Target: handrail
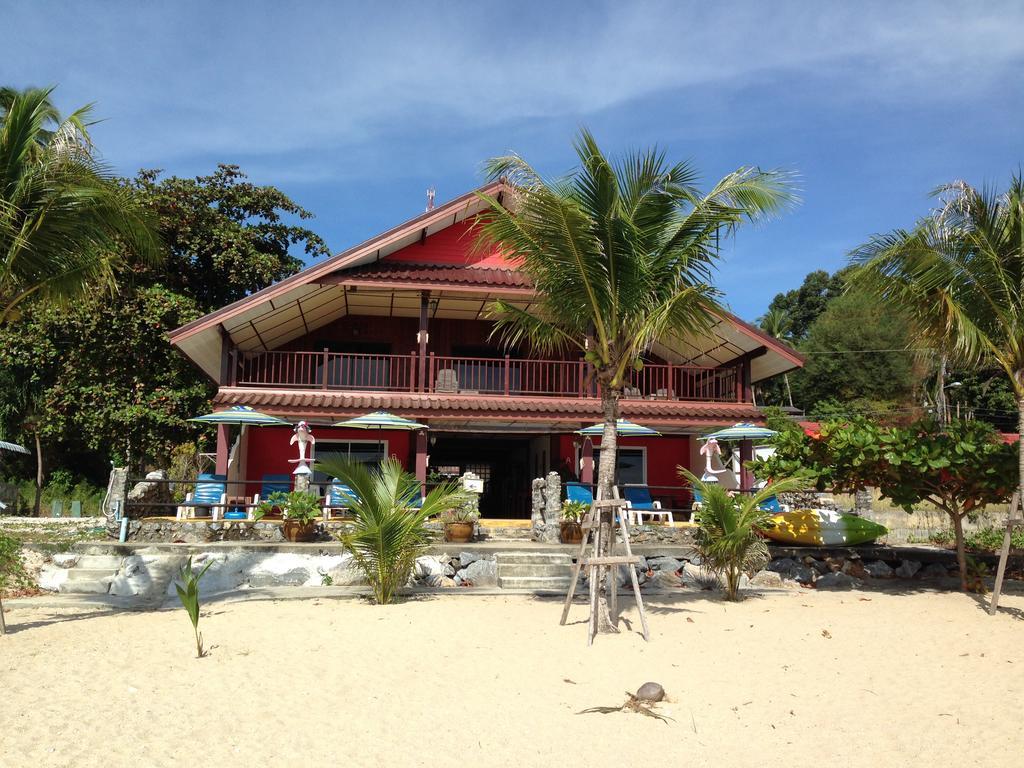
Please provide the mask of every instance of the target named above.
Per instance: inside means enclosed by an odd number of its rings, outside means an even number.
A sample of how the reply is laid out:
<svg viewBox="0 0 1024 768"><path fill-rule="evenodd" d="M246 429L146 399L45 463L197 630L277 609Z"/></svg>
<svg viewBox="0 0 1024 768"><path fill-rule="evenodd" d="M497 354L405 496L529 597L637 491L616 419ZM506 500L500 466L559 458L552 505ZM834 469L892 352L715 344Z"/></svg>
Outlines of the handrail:
<svg viewBox="0 0 1024 768"><path fill-rule="evenodd" d="M530 358L458 356L427 354L421 382L418 378L419 356L415 351L406 355L332 352L325 349L321 351L271 351L235 358L229 381L233 385L248 387L279 387L308 389L478 395L578 398L599 398L600 391L589 365L583 360L559 360ZM623 394L623 399L716 402L742 402L741 370L738 365L716 368L666 363L646 363L638 370L629 370Z"/></svg>

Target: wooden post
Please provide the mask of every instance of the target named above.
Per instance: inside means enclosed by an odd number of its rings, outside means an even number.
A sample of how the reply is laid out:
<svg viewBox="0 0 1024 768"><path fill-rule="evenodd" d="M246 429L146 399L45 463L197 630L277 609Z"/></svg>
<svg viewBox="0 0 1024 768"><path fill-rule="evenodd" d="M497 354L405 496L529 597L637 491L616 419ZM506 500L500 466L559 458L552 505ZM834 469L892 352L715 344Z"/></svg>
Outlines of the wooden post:
<svg viewBox="0 0 1024 768"><path fill-rule="evenodd" d="M327 347L324 347L322 354L322 381L321 385L323 390L328 390L329 362L329 352Z"/></svg>
<svg viewBox="0 0 1024 768"><path fill-rule="evenodd" d="M434 388L435 365L434 360L434 352L429 352L429 363L427 377L428 375L428 386L426 391L432 392Z"/></svg>
<svg viewBox="0 0 1024 768"><path fill-rule="evenodd" d="M417 336L419 358L418 375L422 392L426 390L423 387L426 380L425 374L426 370L428 342L429 337L428 328L429 302L430 291L421 291L420 303L419 326Z"/></svg>
<svg viewBox="0 0 1024 768"><path fill-rule="evenodd" d="M228 469L229 449L230 425L224 424L217 424L217 431L216 460L216 473L226 477Z"/></svg>
<svg viewBox="0 0 1024 768"><path fill-rule="evenodd" d="M426 484L428 457L427 450L428 443L427 436L427 430L423 429L416 430L416 437L415 448L416 452L415 459L415 470L417 479L420 484L422 497L426 495Z"/></svg>
<svg viewBox="0 0 1024 768"><path fill-rule="evenodd" d="M417 379L417 356L415 351L410 352L409 387L409 392L416 392L417 386L422 390L423 387L422 374Z"/></svg>
<svg viewBox="0 0 1024 768"><path fill-rule="evenodd" d="M989 610L989 615L996 615L1009 554L1013 529L1018 526L1024 527L1024 511L1022 507L1019 492L1015 492L1011 498L1003 541Z"/></svg>
<svg viewBox="0 0 1024 768"><path fill-rule="evenodd" d="M510 357L507 353L504 357L504 395L508 396L510 392Z"/></svg>

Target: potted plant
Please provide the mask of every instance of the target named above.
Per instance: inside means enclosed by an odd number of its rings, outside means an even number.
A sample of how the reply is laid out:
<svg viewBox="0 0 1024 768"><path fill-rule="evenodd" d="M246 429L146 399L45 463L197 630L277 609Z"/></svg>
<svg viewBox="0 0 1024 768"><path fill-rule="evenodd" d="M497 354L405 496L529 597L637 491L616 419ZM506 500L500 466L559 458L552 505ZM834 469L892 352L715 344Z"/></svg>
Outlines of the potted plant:
<svg viewBox="0 0 1024 768"><path fill-rule="evenodd" d="M472 541L475 527L479 517L479 503L478 498L475 494L456 506L448 509L441 513L440 518L444 528L445 541L453 543L467 543Z"/></svg>
<svg viewBox="0 0 1024 768"><path fill-rule="evenodd" d="M282 532L286 540L292 542L305 542L312 541L316 533L316 520L321 512L319 499L315 494L302 491L292 491L288 493L276 492L271 495L254 510L254 519L259 520L276 508L280 510L284 519Z"/></svg>
<svg viewBox="0 0 1024 768"><path fill-rule="evenodd" d="M561 511L560 534L560 541L564 544L578 544L582 541L583 533L581 522L583 515L590 509L585 502L565 500L562 505Z"/></svg>

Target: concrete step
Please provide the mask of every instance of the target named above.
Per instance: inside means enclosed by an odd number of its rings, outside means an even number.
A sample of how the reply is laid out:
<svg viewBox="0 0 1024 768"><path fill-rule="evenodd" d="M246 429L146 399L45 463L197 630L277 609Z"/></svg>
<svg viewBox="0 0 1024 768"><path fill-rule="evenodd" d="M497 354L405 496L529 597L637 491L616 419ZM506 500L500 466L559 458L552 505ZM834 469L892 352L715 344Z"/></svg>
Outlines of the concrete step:
<svg viewBox="0 0 1024 768"><path fill-rule="evenodd" d="M77 593L104 594L108 592L111 583L117 574L116 570L106 569L96 569L74 568L67 570L66 577L59 585L59 592L64 593Z"/></svg>
<svg viewBox="0 0 1024 768"><path fill-rule="evenodd" d="M93 569L118 570L121 566L123 558L117 555L95 554L86 554L80 556L75 567L77 569Z"/></svg>
<svg viewBox="0 0 1024 768"><path fill-rule="evenodd" d="M571 566L572 558L569 554L558 552L521 552L500 552L495 556L499 566L503 563L510 564L525 564L560 565Z"/></svg>
<svg viewBox="0 0 1024 768"><path fill-rule="evenodd" d="M526 589L559 591L564 592L568 589L570 582L570 577L532 576L518 576L514 577L504 576L499 576L497 581L500 588L507 589Z"/></svg>
<svg viewBox="0 0 1024 768"><path fill-rule="evenodd" d="M527 563L505 563L499 562L498 569L498 576L513 577L543 576L562 577L568 578L570 576L571 566L567 564Z"/></svg>

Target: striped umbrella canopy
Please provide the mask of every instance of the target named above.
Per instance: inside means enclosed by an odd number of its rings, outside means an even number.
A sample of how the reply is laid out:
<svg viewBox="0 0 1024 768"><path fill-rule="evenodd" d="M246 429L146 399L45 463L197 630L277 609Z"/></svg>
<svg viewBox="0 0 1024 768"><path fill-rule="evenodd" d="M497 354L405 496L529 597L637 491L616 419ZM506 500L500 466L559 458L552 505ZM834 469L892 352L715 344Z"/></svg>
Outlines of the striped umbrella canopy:
<svg viewBox="0 0 1024 768"><path fill-rule="evenodd" d="M619 418L616 423L616 431L619 436L635 436L639 437L648 436L660 436L660 433L648 427L636 424L626 419ZM603 435L604 429L604 423L598 423L580 430L576 430L576 434L588 436L599 436Z"/></svg>
<svg viewBox="0 0 1024 768"><path fill-rule="evenodd" d="M0 450L3 450L30 455L31 452L23 446L13 443L4 441L0 441Z"/></svg>
<svg viewBox="0 0 1024 768"><path fill-rule="evenodd" d="M258 412L248 406L235 405L220 411L189 419L189 421L203 423L216 424L265 426L276 425L289 425L288 421L269 415Z"/></svg>
<svg viewBox="0 0 1024 768"><path fill-rule="evenodd" d="M339 427L347 427L363 429L415 430L422 429L429 429L426 425L394 415L385 411L375 411L375 412L336 423L332 426Z"/></svg>
<svg viewBox="0 0 1024 768"><path fill-rule="evenodd" d="M739 423L734 425L703 436L698 439L705 440L714 439L718 441L743 440L752 440L763 441L771 438L778 434L776 431L764 427L760 427L749 423Z"/></svg>

